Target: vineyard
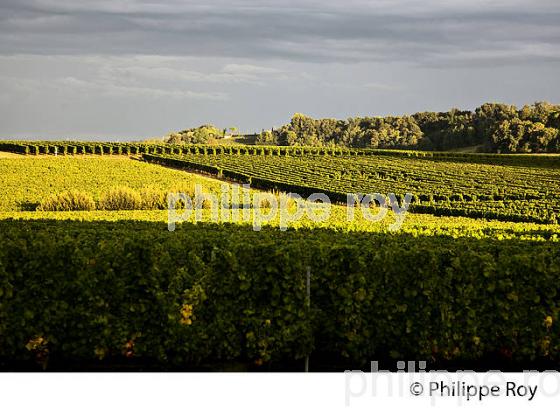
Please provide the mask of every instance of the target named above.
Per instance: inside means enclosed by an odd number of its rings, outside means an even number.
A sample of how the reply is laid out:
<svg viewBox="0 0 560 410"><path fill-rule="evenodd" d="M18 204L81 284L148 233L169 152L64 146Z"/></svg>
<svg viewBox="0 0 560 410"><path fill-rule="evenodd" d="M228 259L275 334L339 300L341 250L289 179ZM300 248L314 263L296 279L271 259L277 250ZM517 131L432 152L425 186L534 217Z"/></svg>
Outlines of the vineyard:
<svg viewBox="0 0 560 410"><path fill-rule="evenodd" d="M313 192L327 193L333 201L345 202L347 193L395 193L402 198L407 192L413 195L412 212L430 213L440 215L467 216L517 221L557 223L560 210L560 167L555 163L556 157L546 157L544 162L529 165L526 158L510 158L508 164L494 164L491 156L486 156L484 163L480 158L474 163L466 162L463 157L458 162L452 157L409 157L384 155L334 156L328 155L282 156L210 154L158 155L144 153L143 158L147 161L210 174L243 183L249 183L256 188L294 192L308 195Z"/></svg>
<svg viewBox="0 0 560 410"><path fill-rule="evenodd" d="M202 176L169 169L122 157L103 158L87 157L83 158L65 157L57 158L50 156L37 159L30 157L0 159L0 184L3 194L0 198L0 211L18 211L35 209L42 200L52 194L56 194L70 190L76 190L90 194L95 199L99 198L102 193L114 187L125 186L139 191L144 188L150 188L165 191L181 191L189 188L194 184L202 184L210 191L220 192L220 182Z"/></svg>
<svg viewBox="0 0 560 410"><path fill-rule="evenodd" d="M462 216L524 222L557 223L560 204L560 156L472 154L436 152L398 151L365 149L301 147L225 146L213 146L124 143L18 142L1 142L0 149L35 156L54 153L70 158L92 155L112 157L122 155L141 156L145 161L208 174L235 182L248 183L257 189L286 191L307 195L316 192L326 193L335 202L345 202L349 193L394 193L401 199L407 192L412 194L412 212L452 216Z"/></svg>
<svg viewBox="0 0 560 410"><path fill-rule="evenodd" d="M246 370L287 368L301 370L303 357L309 356L315 369L355 368L375 359L427 360L436 367L464 361L483 367L485 363L523 363L537 360L560 361L560 306L557 296L560 281L559 166L557 156L468 154L297 147L193 146L105 143L32 142L2 142L0 149L14 153L0 161L0 368L29 362L55 369L132 366L162 369L218 368L237 362ZM252 229L252 220L233 222L232 211L216 224L209 209L203 209L201 222L190 217L169 232L165 193L192 190L193 184L201 184L206 192L218 194L232 182L249 183L253 189L301 193L326 192L335 202L327 219L317 223L306 215L281 232L278 218L270 219L259 233ZM352 222L347 219L346 193L413 193L411 209L399 231L389 230L394 214L377 223L366 220L358 210ZM90 200L89 210L48 210L45 200L70 194ZM140 198L133 208L106 207L107 194L118 190ZM311 274L311 309L306 308L306 271ZM154 193L161 202L149 207L144 200Z"/></svg>
<svg viewBox="0 0 560 410"><path fill-rule="evenodd" d="M249 227L207 224L201 225L184 224L175 232L169 232L157 223L134 221L109 222L4 220L0 222L0 318L0 353L14 360L43 359L47 349L51 366L68 359L82 363L114 363L126 359L130 364L147 359L165 368L239 361L253 368L300 361L309 354L315 366L365 365L373 358L428 360L438 366L456 360L528 361L538 358L559 361L560 345L557 317L560 307L557 297L560 275L558 238L525 239L453 238L449 236L371 233L341 233L328 229L303 229L281 232L273 228L254 233ZM305 271L311 271L312 309L305 310ZM547 317L556 318L548 326Z"/></svg>
<svg viewBox="0 0 560 410"><path fill-rule="evenodd" d="M242 145L218 145L153 143L131 142L35 141L0 141L0 151L29 155L122 155L161 154L234 155L283 156L306 156L310 155L329 156L368 156L415 157L482 163L523 165L532 166L560 166L560 155L497 154L480 154L453 152L442 152L363 148L296 146L264 146Z"/></svg>

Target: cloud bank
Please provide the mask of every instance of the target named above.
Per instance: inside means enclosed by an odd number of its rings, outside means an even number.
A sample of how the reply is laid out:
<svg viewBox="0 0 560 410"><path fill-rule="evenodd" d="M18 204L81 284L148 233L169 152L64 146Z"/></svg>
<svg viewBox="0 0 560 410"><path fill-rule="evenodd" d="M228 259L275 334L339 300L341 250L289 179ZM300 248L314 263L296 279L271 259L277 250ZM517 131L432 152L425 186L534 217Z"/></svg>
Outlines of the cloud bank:
<svg viewBox="0 0 560 410"><path fill-rule="evenodd" d="M371 1L279 1L184 1L100 0L4 0L0 5L0 82L4 91L0 103L8 118L0 127L0 135L33 133L56 134L148 136L210 120L224 126L235 125L248 131L283 123L295 110L321 116L397 113L426 109L445 109L455 106L469 108L486 100L503 100L518 104L540 99L560 100L560 82L555 74L560 66L560 2L543 0L529 2L476 0L447 2L439 0ZM97 121L110 110L122 109L128 115ZM98 120L89 122L79 110L87 109Z"/></svg>

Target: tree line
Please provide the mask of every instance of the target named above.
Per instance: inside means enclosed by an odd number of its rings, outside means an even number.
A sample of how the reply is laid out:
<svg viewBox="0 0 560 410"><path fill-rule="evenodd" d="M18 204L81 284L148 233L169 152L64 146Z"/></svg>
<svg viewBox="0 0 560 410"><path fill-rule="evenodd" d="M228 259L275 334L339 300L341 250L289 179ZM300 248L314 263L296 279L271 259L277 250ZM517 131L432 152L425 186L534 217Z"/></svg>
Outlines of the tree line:
<svg viewBox="0 0 560 410"><path fill-rule="evenodd" d="M340 146L362 148L410 149L444 151L468 147L481 152L528 153L560 152L560 106L544 102L537 102L519 109L513 105L494 103L485 103L473 111L454 109L445 112L421 112L411 115L379 117L359 117L342 120L328 118L324 119L315 119L299 113L295 114L289 123L276 130L265 130L257 136L256 143L262 145L283 145Z"/></svg>

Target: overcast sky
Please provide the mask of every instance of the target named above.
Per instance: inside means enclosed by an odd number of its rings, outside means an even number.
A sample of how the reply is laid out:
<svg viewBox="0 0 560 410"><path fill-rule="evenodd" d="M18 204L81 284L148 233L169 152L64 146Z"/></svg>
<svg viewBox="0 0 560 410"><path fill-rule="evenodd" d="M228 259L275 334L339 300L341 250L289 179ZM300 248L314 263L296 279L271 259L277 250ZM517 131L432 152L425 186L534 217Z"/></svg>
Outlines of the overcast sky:
<svg viewBox="0 0 560 410"><path fill-rule="evenodd" d="M131 139L165 135L169 132L208 123L223 127L235 126L246 133L285 124L296 111L316 117L346 118L350 116L401 114L429 110L447 110L452 107L472 109L489 100L521 105L542 100L560 103L560 2L556 0L452 0L393 0L373 1L351 0L264 0L255 1L233 0L188 1L172 0L0 0L0 138L38 137Z"/></svg>

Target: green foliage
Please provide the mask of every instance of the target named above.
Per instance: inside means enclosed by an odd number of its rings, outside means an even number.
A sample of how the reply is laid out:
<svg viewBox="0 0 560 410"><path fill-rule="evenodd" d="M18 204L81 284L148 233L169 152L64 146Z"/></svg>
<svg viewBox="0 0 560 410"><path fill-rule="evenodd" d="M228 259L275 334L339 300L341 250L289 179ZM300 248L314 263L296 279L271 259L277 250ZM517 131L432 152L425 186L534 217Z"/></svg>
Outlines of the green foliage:
<svg viewBox="0 0 560 410"><path fill-rule="evenodd" d="M162 190L155 187L145 187L140 190L139 193L141 200L141 209L147 210L166 209L167 204L166 201L166 195Z"/></svg>
<svg viewBox="0 0 560 410"><path fill-rule="evenodd" d="M423 149L439 151L444 151L463 147L467 147L479 145L483 143L482 137L477 134L474 124L473 112L467 111L461 111L457 109L453 109L448 112L425 112L414 114L413 117L424 134L424 138L418 141L418 148Z"/></svg>
<svg viewBox="0 0 560 410"><path fill-rule="evenodd" d="M119 156L109 156L97 157L77 155L73 156L44 157L40 158L31 155L14 158L0 158L0 187L3 193L0 197L0 211L9 211L34 208L46 197L66 191L80 191L88 194L97 201L103 193L117 186L126 186L142 194L142 190L147 187L160 191L162 196L180 186L192 192L196 183L202 185L211 192L220 192L221 182L182 171L166 168ZM164 199L162 206L167 206Z"/></svg>
<svg viewBox="0 0 560 410"><path fill-rule="evenodd" d="M542 122L533 122L516 118L509 121L505 120L498 125L492 135L492 142L499 152L525 152L529 153L552 152L556 151L559 130L554 128L546 127Z"/></svg>
<svg viewBox="0 0 560 410"><path fill-rule="evenodd" d="M253 188L296 193L306 197L313 193L326 193L332 201L346 203L348 193L394 193L401 197L408 193L413 194L412 212L431 213L436 215L467 216L525 222L557 223L560 210L560 188L557 182L560 178L560 158L556 156L518 156L471 154L418 153L411 151L383 151L361 150L344 153L326 149L321 156L321 149L308 147L283 147L278 150L254 147L250 157L239 155L234 149L228 153L188 154L181 156L165 156L143 155L147 161L182 169L200 172L241 183L250 183ZM265 155L259 155L260 148Z"/></svg>
<svg viewBox="0 0 560 410"><path fill-rule="evenodd" d="M560 106L544 102L537 102L519 109L512 105L493 103L483 104L473 112L454 108L447 112L422 112L411 115L379 117L358 117L345 120L329 119L315 119L299 113L295 114L289 123L276 130L266 131L254 136L255 145L264 145L364 148L385 149L413 149L433 151L442 151L468 148L486 152L527 153L560 152ZM224 132L210 124L169 134L164 143L157 141L150 143L94 143L90 142L14 141L0 142L0 150L26 154L55 154L55 148L58 155L82 153L133 155L144 153L158 154L183 152L184 144L214 144L223 140Z"/></svg>
<svg viewBox="0 0 560 410"><path fill-rule="evenodd" d="M108 364L138 359L165 367L238 362L258 364L286 362L312 354L339 364L361 365L373 359L448 360L477 360L484 356L501 355L511 360L560 359L559 304L560 263L559 226L495 222L474 219L409 215L401 232L388 234L384 223L346 222L346 209L335 205L331 218L322 225L303 219L287 232L266 228L254 233L248 224L179 224L173 234L164 228L166 192L187 192L192 197L197 180L218 193L220 183L184 172L115 156L119 153L143 154L144 160L171 167L192 170L274 191L332 193L331 199L345 200L347 192L414 193L413 212L519 221L558 222L559 206L559 156L467 154L346 148L335 144L314 147L234 146L171 145L68 144L35 142L14 144L12 148L31 155L59 152L59 158L26 157L0 160L0 210L16 210L16 205L37 201L54 192L77 189L83 192L55 195L100 198L103 205L111 197L109 209L148 209L152 211L47 212L5 212L0 222L0 360L32 360L50 364L104 359ZM521 119L501 119L504 144L520 135L532 151L549 140L552 123L542 118L548 108L526 109ZM468 115L457 112L449 118L440 118L459 139ZM305 271L311 269L312 310L305 309ZM96 150L112 155L72 158ZM393 134L395 128L412 129L408 120L386 131ZM321 124L316 137L338 123ZM360 124L344 137L353 142ZM433 140L448 145L443 135ZM128 187L113 191L115 184ZM308 121L299 118L303 130ZM211 218L205 209L204 222ZM67 199L55 203L74 203Z"/></svg>
<svg viewBox="0 0 560 410"><path fill-rule="evenodd" d="M143 203L141 195L135 191L127 187L116 187L102 194L99 200L99 208L105 210L130 210L141 209Z"/></svg>
<svg viewBox="0 0 560 410"><path fill-rule="evenodd" d="M221 130L212 125L203 125L196 128L186 129L169 135L166 141L171 144L204 144L209 142L214 139L223 138L224 135L223 130Z"/></svg>
<svg viewBox="0 0 560 410"><path fill-rule="evenodd" d="M492 103L484 104L473 112L453 109L447 112L423 112L408 116L397 116L350 118L346 121L331 119L315 119L298 113L293 116L290 123L273 132L273 137L261 134L259 138L267 144L276 143L291 146L297 145L318 146L338 145L348 147L366 147L388 149L417 149L441 151L473 146L491 152L559 152L560 140L558 133L560 126L560 106L538 101L533 105L524 107L520 110L511 105ZM515 136L504 135L496 136L497 131L503 123L518 120L539 129L537 135ZM518 144L516 140L527 138L527 143ZM547 129L541 132L542 125ZM503 150L504 143L508 150Z"/></svg>
<svg viewBox="0 0 560 410"><path fill-rule="evenodd" d="M257 136L255 144L258 145L277 145L277 141L276 136L272 131L266 130L262 132Z"/></svg>
<svg viewBox="0 0 560 410"><path fill-rule="evenodd" d="M485 355L503 355L513 361L545 358L560 360L559 314L560 252L557 241L479 239L444 236L389 235L374 233L339 233L330 230L254 231L245 226L182 224L173 234L161 228L160 224L125 221L115 224L104 222L4 221L0 225L0 357L30 361L48 355L50 366L62 361L82 362L104 358L107 363L138 359L166 366L185 366L218 362L275 363L303 358L307 353L328 359L329 363L362 365L372 359L447 360L475 360ZM311 269L311 311L306 311L305 271Z"/></svg>
<svg viewBox="0 0 560 410"><path fill-rule="evenodd" d="M90 194L83 192L74 190L70 191L67 191L57 194L52 195L44 199L39 205L38 210L45 211L88 211L95 210L96 206L94 201Z"/></svg>
<svg viewBox="0 0 560 410"><path fill-rule="evenodd" d="M124 142L120 143L114 142L98 142L76 141L0 141L0 151L12 152L22 154L39 154L54 155L55 153L59 156L63 155L88 154L102 155L106 154L119 155L137 155L143 153L154 152L158 151L163 152L170 149L180 151L183 146L160 142L149 143L143 142Z"/></svg>

